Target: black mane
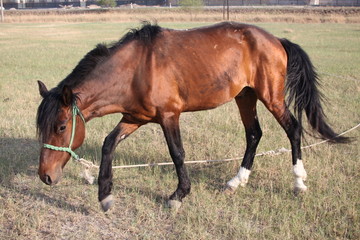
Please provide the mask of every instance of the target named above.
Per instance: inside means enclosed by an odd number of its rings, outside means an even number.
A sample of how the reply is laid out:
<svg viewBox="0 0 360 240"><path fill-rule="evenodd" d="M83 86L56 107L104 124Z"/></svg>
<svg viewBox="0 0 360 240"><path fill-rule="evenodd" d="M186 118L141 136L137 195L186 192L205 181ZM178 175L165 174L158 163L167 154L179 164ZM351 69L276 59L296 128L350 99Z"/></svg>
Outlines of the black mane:
<svg viewBox="0 0 360 240"><path fill-rule="evenodd" d="M152 25L148 22L144 22L141 28L136 28L132 29L126 34L118 41L114 43L110 44L98 44L94 49L87 53L74 69L63 81L59 83L60 90L65 85L69 86L70 88L74 88L83 82L87 75L91 73L94 68L100 63L115 53L117 49L129 42L134 40L138 40L146 45L150 45L156 37L161 31L161 27L157 25Z"/></svg>
<svg viewBox="0 0 360 240"><path fill-rule="evenodd" d="M62 91L64 86L68 86L72 89L84 82L87 76L94 70L97 65L112 56L120 47L133 40L139 40L145 45L150 45L156 37L161 31L161 27L157 25L151 25L150 23L144 22L141 28L132 29L118 41L109 45L105 44L99 44L84 56L70 74L54 88L48 92L39 106L37 114L37 132L38 136L43 142L47 140L43 138L50 135L54 131L58 112L62 105ZM73 103L76 100L76 93L74 93Z"/></svg>

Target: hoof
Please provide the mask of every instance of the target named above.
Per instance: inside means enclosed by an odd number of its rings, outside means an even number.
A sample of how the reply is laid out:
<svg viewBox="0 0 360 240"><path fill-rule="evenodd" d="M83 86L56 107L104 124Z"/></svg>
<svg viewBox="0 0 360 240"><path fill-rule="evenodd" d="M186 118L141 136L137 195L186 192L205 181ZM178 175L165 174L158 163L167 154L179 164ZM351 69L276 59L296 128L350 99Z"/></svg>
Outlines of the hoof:
<svg viewBox="0 0 360 240"><path fill-rule="evenodd" d="M307 192L307 187L305 186L301 187L295 187L294 190L294 194L297 195Z"/></svg>
<svg viewBox="0 0 360 240"><path fill-rule="evenodd" d="M298 195L299 194L307 191L307 187L304 183L303 181L303 177L297 177L296 179L295 177L294 190L295 195Z"/></svg>
<svg viewBox="0 0 360 240"><path fill-rule="evenodd" d="M108 196L100 202L102 209L105 213L107 211L112 207L113 203L113 197L111 194Z"/></svg>
<svg viewBox="0 0 360 240"><path fill-rule="evenodd" d="M224 194L228 195L232 195L236 192L236 188L233 187L229 185L226 185L225 189L223 191Z"/></svg>
<svg viewBox="0 0 360 240"><path fill-rule="evenodd" d="M182 204L183 203L177 200L169 200L167 203L167 207L176 211L178 211Z"/></svg>
<svg viewBox="0 0 360 240"><path fill-rule="evenodd" d="M248 181L246 180L247 181L240 182L240 186L242 187L246 187Z"/></svg>

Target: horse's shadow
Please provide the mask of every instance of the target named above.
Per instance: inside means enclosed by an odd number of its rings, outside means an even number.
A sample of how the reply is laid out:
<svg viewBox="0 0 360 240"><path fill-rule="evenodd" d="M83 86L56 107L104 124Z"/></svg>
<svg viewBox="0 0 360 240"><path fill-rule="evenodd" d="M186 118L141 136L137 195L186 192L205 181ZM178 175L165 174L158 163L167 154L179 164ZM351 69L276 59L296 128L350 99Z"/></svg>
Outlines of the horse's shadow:
<svg viewBox="0 0 360 240"><path fill-rule="evenodd" d="M113 189L114 193L118 192L122 192L126 194L134 195L134 193L158 204L161 204L168 208L167 203L171 194L175 191L178 181L176 175L175 167L168 166L164 167L158 166L151 167L147 170L142 170L140 174L146 172L149 176L154 170L154 177L158 184L162 184L162 174L163 175L173 174L174 176L171 183L172 187L168 188L169 182L163 184L168 186L152 186L145 184L131 184L131 180L127 179L126 184L116 177L114 180L114 187ZM188 167L188 171L192 187L191 193L196 194L203 189L212 193L213 196L222 195L224 189L226 185L227 174L222 174L228 166L225 166L220 163L215 163L211 164L196 164ZM165 181L169 181L167 176ZM155 170L153 168L162 168Z"/></svg>
<svg viewBox="0 0 360 240"><path fill-rule="evenodd" d="M39 146L39 142L33 139L19 138L8 138L0 138L0 164L1 168L0 173L0 183L4 185L10 184L12 179L18 174L22 174L31 175L36 174L36 169L38 160Z"/></svg>
<svg viewBox="0 0 360 240"><path fill-rule="evenodd" d="M35 201L41 201L55 207L69 210L75 212L81 212L86 215L90 213L85 207L80 207L72 204L60 199L57 199L44 192L39 188L38 190L34 189L25 182L17 182L17 176L23 177L26 176L32 177L37 176L38 161L39 153L39 143L36 139L16 138L8 138L4 137L0 139L0 187L5 191L0 191L7 195L11 195L13 191L17 194L23 195L25 198L29 198ZM42 184L39 180L39 184Z"/></svg>
<svg viewBox="0 0 360 240"><path fill-rule="evenodd" d="M85 207L77 206L65 201L49 195L48 193L44 192L40 188L37 190L29 189L29 186L23 185L18 185L15 180L16 175L33 177L37 175L38 161L40 145L38 141L34 139L17 138L0 138L0 188L7 188L10 192L16 189L21 194L35 200L41 200L54 207L65 209L76 212L81 212L86 215L89 214L89 210ZM223 168L218 164L214 164L205 166L197 165L188 168L189 170L189 174L193 184L197 184L204 175L209 180L206 184L208 188L214 191L220 190L223 186L224 179L222 179L220 174L215 174L215 172L219 173L219 168ZM125 186L128 192L137 191L145 197L151 199L155 198L155 202L162 204L167 201L168 197L175 189L169 189L169 192L165 193L160 193L146 186L138 187ZM86 149L79 149L80 154L85 150L87 154L96 154L101 147L84 144ZM175 169L172 167L166 167L159 170L164 173L172 173L176 175ZM69 178L78 179L80 176L67 172L66 176ZM130 152L128 157L132 157ZM40 181L39 179L39 184L44 184ZM164 156L164 158L169 157L170 159L170 156ZM177 181L175 177L174 181ZM114 190L116 191L116 186Z"/></svg>

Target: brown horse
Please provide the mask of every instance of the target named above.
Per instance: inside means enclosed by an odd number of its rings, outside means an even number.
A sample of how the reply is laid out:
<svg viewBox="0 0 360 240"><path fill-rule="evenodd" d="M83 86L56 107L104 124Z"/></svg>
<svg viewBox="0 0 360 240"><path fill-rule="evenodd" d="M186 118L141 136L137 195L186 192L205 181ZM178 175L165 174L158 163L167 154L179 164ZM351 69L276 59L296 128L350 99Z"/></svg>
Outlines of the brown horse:
<svg viewBox="0 0 360 240"><path fill-rule="evenodd" d="M258 99L266 106L286 132L292 146L292 158L296 191L305 191L306 187L303 182L307 176L302 162L300 145L302 133L301 117L304 110L312 128L324 139L330 139L334 142L346 142L347 138L339 137L326 123L321 104L321 95L317 88L318 77L307 54L297 45L285 39L279 39L257 27L233 22L226 22L210 26L187 30L174 30L162 28L156 25L144 24L141 29L132 30L117 42L109 46L100 44L86 55L66 78L50 91L39 81L39 89L43 100L38 108L37 121L38 134L43 144L40 155L39 174L42 181L48 185L56 184L62 176L62 170L71 156L78 158L73 150L81 146L85 136L85 122L97 117L120 112L123 116L119 123L105 139L102 149L102 157L98 180L99 188L99 200L105 212L112 205L112 156L117 145L141 126L150 122L161 124L171 156L175 165L178 178L178 187L169 200L170 206L178 205L190 191L190 182L184 162L185 154L180 136L179 123L179 116L183 112L211 109L235 99L246 131L247 145L245 155L238 174L227 183L227 192L234 192L238 185L246 186L256 150L262 134L257 116L256 105ZM287 109L293 101L295 116ZM285 91L290 94L285 102Z"/></svg>

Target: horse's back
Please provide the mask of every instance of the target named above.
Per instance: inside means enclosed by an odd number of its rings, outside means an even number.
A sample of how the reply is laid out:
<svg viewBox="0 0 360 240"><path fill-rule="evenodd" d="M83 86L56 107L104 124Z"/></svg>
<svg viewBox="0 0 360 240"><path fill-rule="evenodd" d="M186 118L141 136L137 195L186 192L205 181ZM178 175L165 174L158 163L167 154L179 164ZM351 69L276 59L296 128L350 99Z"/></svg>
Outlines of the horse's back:
<svg viewBox="0 0 360 240"><path fill-rule="evenodd" d="M166 101L175 101L180 111L193 111L214 108L229 101L238 95L244 87L250 87L255 88L263 84L262 79L272 68L286 65L286 59L280 43L277 38L257 27L245 24L233 23L222 23L211 26L187 30L172 30L164 29L152 47L153 53L151 63L153 72L151 81L154 86L156 104L166 104ZM158 90L162 89L164 96L160 96Z"/></svg>

